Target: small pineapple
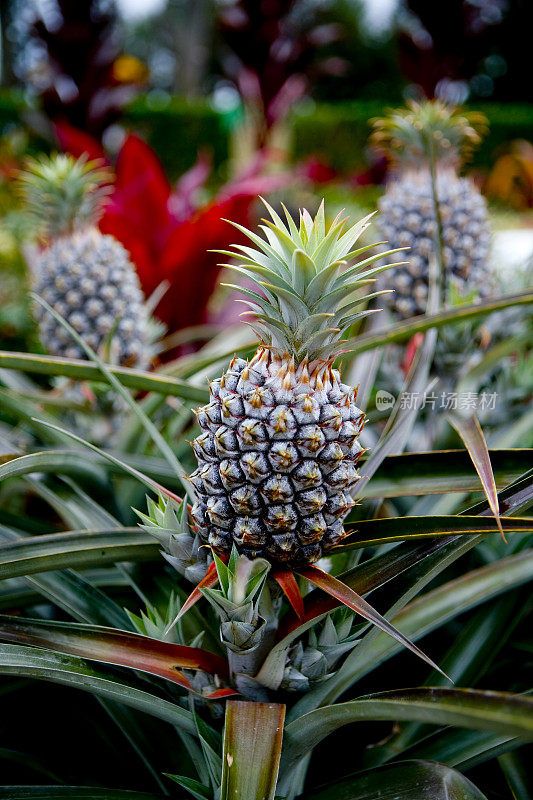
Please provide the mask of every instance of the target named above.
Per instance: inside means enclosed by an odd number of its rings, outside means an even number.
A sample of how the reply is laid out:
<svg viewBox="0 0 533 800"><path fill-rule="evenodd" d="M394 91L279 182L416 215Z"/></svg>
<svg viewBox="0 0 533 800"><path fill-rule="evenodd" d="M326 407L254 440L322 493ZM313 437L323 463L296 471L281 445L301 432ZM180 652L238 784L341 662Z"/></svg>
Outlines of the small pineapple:
<svg viewBox="0 0 533 800"><path fill-rule="evenodd" d="M240 260L237 266L225 265L254 281L260 292L238 287L255 319L250 323L261 343L250 363L235 357L226 374L210 383L210 402L197 413L202 432L193 443L199 466L190 478L198 496L191 512L201 538L220 554L229 553L234 543L239 552L250 558L264 557L270 562L294 566L314 562L345 536L343 520L354 504L351 491L359 479L357 464L362 451L358 439L365 417L356 404L356 390L342 382L339 371L332 366L335 356L351 348L341 337L351 324L371 311L353 311L376 294L362 296L360 291L384 266L367 268L380 254L367 258L363 264L347 267L346 262L355 258L363 249L354 252L353 245L368 224L368 217L345 231L345 221L337 219L326 229L323 204L313 220L307 211L301 212L299 228L286 210L287 224L266 204L273 221L262 226L267 240L237 225L257 247L235 246L237 253L224 253Z"/></svg>
<svg viewBox="0 0 533 800"><path fill-rule="evenodd" d="M142 365L147 359L148 325L143 296L135 269L126 250L114 237L100 233L96 226L108 193L110 176L105 168L82 157L76 160L67 154L30 160L21 177L21 187L29 211L36 221L46 246L30 249L29 256L34 291L72 325L88 345L97 351L108 344L114 361L127 366ZM51 354L72 358L85 358L85 353L62 326L40 305L35 311L43 344Z"/></svg>
<svg viewBox="0 0 533 800"><path fill-rule="evenodd" d="M421 102L410 102L407 109L394 110L387 117L374 120L373 143L392 157L395 169L393 177L379 203L380 217L378 222L381 234L391 247L409 247L408 265L391 269L387 285L396 291L387 297L387 303L395 314L402 318L424 313L427 306L430 258L434 255L437 226L431 180L430 154L432 148L435 158L437 195L442 227L443 260L448 286L453 283L461 294L474 287L479 296L485 296L489 290L487 278L490 235L485 201L471 181L458 175L460 164L480 140L486 124L484 116L477 113L464 113L437 100Z"/></svg>

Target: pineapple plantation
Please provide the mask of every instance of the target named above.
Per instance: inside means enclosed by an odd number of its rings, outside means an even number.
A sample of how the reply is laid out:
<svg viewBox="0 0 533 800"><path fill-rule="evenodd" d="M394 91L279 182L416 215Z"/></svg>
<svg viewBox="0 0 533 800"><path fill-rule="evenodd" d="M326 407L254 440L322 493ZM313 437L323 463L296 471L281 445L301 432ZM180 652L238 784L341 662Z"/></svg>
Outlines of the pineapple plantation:
<svg viewBox="0 0 533 800"><path fill-rule="evenodd" d="M0 474L0 665L3 717L13 721L13 752L20 750L16 716L28 690L38 694L35 716L25 733L30 750L39 739L41 757L26 762L27 781L19 780L14 754L0 752L9 769L0 798L97 798L141 800L169 797L209 800L284 798L371 800L389 796L405 800L483 800L503 776L518 782L533 740L533 701L529 695L533 506L532 450L523 446L533 428L531 407L506 420L496 444L487 441L474 413L456 412L441 421L451 446L428 450L406 450L418 426L419 408L393 404L384 421L368 402L380 388L374 357L388 347L423 337L400 389L425 395L432 391L431 369L439 340L453 324L476 325L508 310L529 313L533 296L528 290L454 306L437 303L425 314L380 324L376 307L410 257L395 241L386 253L359 241L373 220L332 219L322 203L314 217L302 210L298 219L265 203L269 217L257 232L237 226L249 241L224 252L226 283L236 286L246 307L242 323L214 336L196 350L149 369L143 353L146 320L133 270L117 242L92 230L101 191L100 175L84 162L57 160L35 163L24 179L32 209L42 192L59 212L65 198L42 185L66 169L66 186L78 185L75 214L71 207L58 226L48 208L47 244L30 252L44 355L0 351L1 457ZM39 715L46 692L77 709L67 733L48 743ZM84 407L84 397L100 387L121 402L113 437L103 441L96 432L105 409ZM101 329L103 313L90 313L93 297L102 302L123 302L108 311L116 323ZM82 388L73 394L61 393L45 377ZM97 731L97 764L83 750ZM430 270L426 278L429 295L436 294L440 279ZM90 423L77 428L75 409Z"/></svg>

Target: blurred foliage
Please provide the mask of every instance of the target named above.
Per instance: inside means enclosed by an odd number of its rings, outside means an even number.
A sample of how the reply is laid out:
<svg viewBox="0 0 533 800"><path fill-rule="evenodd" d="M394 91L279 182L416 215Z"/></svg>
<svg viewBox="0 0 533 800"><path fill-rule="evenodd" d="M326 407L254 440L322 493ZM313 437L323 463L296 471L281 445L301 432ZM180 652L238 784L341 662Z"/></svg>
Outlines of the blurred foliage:
<svg viewBox="0 0 533 800"><path fill-rule="evenodd" d="M485 184L485 192L489 197L501 200L515 209L533 208L533 145L528 141L518 139L501 148L502 151L495 162Z"/></svg>
<svg viewBox="0 0 533 800"><path fill-rule="evenodd" d="M286 114L290 107L310 90L321 74L340 75L346 70L346 62L336 52L338 41L345 33L343 23L334 15L334 19L327 17L334 3L328 2L318 5L300 0L238 0L234 2L220 2L217 24L220 37L221 64L225 73L236 85L246 107L259 117L258 134L260 144L268 129ZM335 54L326 55L325 47L334 45Z"/></svg>
<svg viewBox="0 0 533 800"><path fill-rule="evenodd" d="M398 38L400 68L404 76L418 86L429 96L459 91L460 96L449 98L462 102L468 94L472 99L487 98L505 102L525 100L523 77L529 67L529 46L531 26L533 22L533 7L528 0L449 0L445 3L429 3L424 0L402 0L400 17L401 22Z"/></svg>
<svg viewBox="0 0 533 800"><path fill-rule="evenodd" d="M304 104L291 116L292 138L292 157L296 162L312 155L319 156L323 162L342 172L348 172L366 165L365 151L370 131L369 119L382 114L387 104L377 100L329 104ZM533 140L533 108L527 105L515 104L503 106L492 104L477 104L469 108L481 111L489 118L490 131L473 158L473 167L486 169L492 165L496 149L510 140L518 138Z"/></svg>
<svg viewBox="0 0 533 800"><path fill-rule="evenodd" d="M76 0L57 0L57 8L52 23L47 24L36 8L34 21L30 29L30 36L37 40L42 48L42 58L27 76L29 82L38 95L42 109L51 121L65 121L99 138L109 126L119 118L123 104L132 96L134 82L141 76L130 70L126 74L114 69L115 62L119 59L121 52L117 26L117 16L113 5L99 0L87 0L81 3ZM125 81L118 80L121 76L126 77Z"/></svg>
<svg viewBox="0 0 533 800"><path fill-rule="evenodd" d="M164 99L162 105L150 95L137 97L125 110L124 125L132 127L141 134L159 156L170 179L175 180L193 165L197 161L199 151L206 150L212 159L215 170L219 170L229 157L229 133L223 115L203 99L189 100L176 97Z"/></svg>
<svg viewBox="0 0 533 800"><path fill-rule="evenodd" d="M25 215L21 212L19 200L14 188L14 181L19 165L27 150L28 138L19 127L3 137L0 142L0 345L8 349L18 349L35 348L37 344L34 324L30 314L27 290L26 270L22 254L22 245L28 226Z"/></svg>
<svg viewBox="0 0 533 800"><path fill-rule="evenodd" d="M375 32L369 30L365 20L365 4L360 0L333 0L328 11L328 19L340 25L342 32L338 41L327 46L324 50L324 56L339 58L343 64L343 70L336 74L324 74L317 76L313 97L320 101L328 102L354 99L369 101L377 98L392 103L400 102L405 81L397 66L398 57L396 40L391 31Z"/></svg>

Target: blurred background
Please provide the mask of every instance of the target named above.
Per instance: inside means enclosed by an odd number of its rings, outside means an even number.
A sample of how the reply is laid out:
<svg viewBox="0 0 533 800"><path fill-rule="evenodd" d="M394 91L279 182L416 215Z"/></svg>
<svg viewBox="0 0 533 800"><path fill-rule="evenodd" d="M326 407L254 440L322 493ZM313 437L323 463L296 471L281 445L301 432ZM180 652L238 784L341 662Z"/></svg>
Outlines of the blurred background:
<svg viewBox="0 0 533 800"><path fill-rule="evenodd" d="M218 273L206 248L226 243L220 228L221 215L249 221L256 193L265 193L294 207L315 207L324 195L332 211L344 207L354 212L374 210L386 178L388 163L368 147L369 119L410 98L437 97L485 112L491 131L466 168L490 202L493 238L492 257L501 269L530 270L533 247L533 110L529 66L533 8L529 0L447 0L446 4L415 0L67 0L0 0L0 135L0 279L0 338L2 347L24 349L34 334L27 308L21 249L26 221L18 211L13 179L26 154L63 149L78 155L83 151L116 164L118 189L121 176L136 170L152 189L123 203L123 224L131 232L119 237L132 253L147 295L164 280L191 284L180 306L169 293L159 312L170 333L204 321ZM131 241L132 219L145 221L144 241ZM104 219L103 228L117 235L117 224ZM167 246L169 224L180 236Z"/></svg>

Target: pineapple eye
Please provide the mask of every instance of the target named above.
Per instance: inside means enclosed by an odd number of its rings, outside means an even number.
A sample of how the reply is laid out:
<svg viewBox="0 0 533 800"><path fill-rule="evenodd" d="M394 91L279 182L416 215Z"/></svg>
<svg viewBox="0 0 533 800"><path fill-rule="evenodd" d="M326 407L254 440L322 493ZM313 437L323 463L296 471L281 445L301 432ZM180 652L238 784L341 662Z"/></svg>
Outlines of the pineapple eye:
<svg viewBox="0 0 533 800"><path fill-rule="evenodd" d="M324 446L326 442L325 436L319 426L315 425L308 425L301 428L301 436L298 440L298 446L303 455L316 455Z"/></svg>
<svg viewBox="0 0 533 800"><path fill-rule="evenodd" d="M228 456L236 453L238 449L238 445L237 438L233 430L224 426L220 426L217 430L214 437L214 447L218 455L222 457Z"/></svg>
<svg viewBox="0 0 533 800"><path fill-rule="evenodd" d="M270 475L270 467L266 458L262 454L251 452L243 455L243 457L239 460L243 471L249 480L253 483L259 483Z"/></svg>
<svg viewBox="0 0 533 800"><path fill-rule="evenodd" d="M209 497L207 503L207 514L211 522L216 525L226 529L230 528L232 523L231 508L225 497L221 496Z"/></svg>
<svg viewBox="0 0 533 800"><path fill-rule="evenodd" d="M270 478L264 483L261 489L261 492L266 499L271 502L281 503L291 501L293 494L292 488L288 477L278 474Z"/></svg>
<svg viewBox="0 0 533 800"><path fill-rule="evenodd" d="M289 505L274 505L267 508L266 524L274 531L282 531L293 530L296 526L298 521L298 517L294 509Z"/></svg>
<svg viewBox="0 0 533 800"><path fill-rule="evenodd" d="M324 535L327 528L327 524L322 513L318 513L311 516L305 517L302 521L298 531L300 541L304 544L311 544L320 540Z"/></svg>
<svg viewBox="0 0 533 800"><path fill-rule="evenodd" d="M241 399L237 395L229 394L221 400L221 416L224 423L234 428L244 416L244 407Z"/></svg>
<svg viewBox="0 0 533 800"><path fill-rule="evenodd" d="M268 456L272 466L280 471L284 472L288 471L294 467L299 459L299 455L297 449L290 443L280 442L273 445Z"/></svg>
<svg viewBox="0 0 533 800"><path fill-rule="evenodd" d="M260 497L257 490L255 488L248 486L242 486L230 494L229 501L236 513L250 515L258 512L260 508Z"/></svg>
<svg viewBox="0 0 533 800"><path fill-rule="evenodd" d="M327 499L327 495L323 488L318 488L303 492L298 495L297 504L299 510L302 515L317 513L324 507Z"/></svg>

